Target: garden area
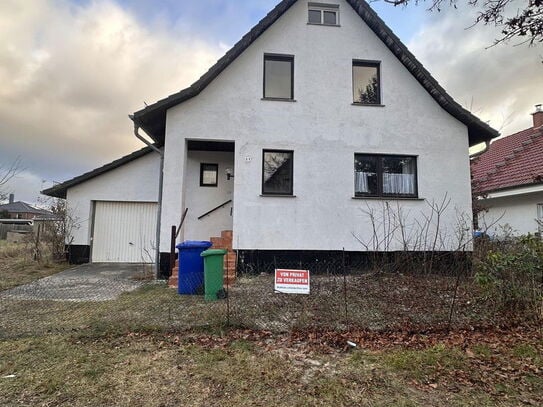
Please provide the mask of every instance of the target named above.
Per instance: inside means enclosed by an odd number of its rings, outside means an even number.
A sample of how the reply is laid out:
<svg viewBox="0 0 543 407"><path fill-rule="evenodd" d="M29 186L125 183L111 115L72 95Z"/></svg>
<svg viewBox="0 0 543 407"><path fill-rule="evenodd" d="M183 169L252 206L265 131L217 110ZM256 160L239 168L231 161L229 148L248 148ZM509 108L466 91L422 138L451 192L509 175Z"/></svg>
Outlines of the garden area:
<svg viewBox="0 0 543 407"><path fill-rule="evenodd" d="M390 264L391 258L361 270L323 269L311 276L311 295L274 294L272 274L265 272L239 275L225 299L209 303L200 296L180 296L162 281L137 279L137 288L104 301L61 301L44 296L49 287L39 279L21 297L17 292L21 285L67 268L67 264L48 258L44 248L40 260L35 260L26 246L0 245L0 404L8 406L76 406L99 405L140 406L210 405L299 406L307 405L494 406L541 405L543 397L542 267L542 243L533 237L507 242L479 242L467 268L462 267L446 273L420 269L401 258L401 264ZM115 279L102 284L124 284Z"/></svg>

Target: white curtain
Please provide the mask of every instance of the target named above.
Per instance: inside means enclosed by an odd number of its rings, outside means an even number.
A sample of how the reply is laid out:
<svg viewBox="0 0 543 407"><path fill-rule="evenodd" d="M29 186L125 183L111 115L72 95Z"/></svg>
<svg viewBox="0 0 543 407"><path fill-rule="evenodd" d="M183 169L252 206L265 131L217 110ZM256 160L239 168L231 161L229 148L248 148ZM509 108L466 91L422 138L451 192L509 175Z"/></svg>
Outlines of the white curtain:
<svg viewBox="0 0 543 407"><path fill-rule="evenodd" d="M388 194L415 194L415 174L399 174L383 173L383 193Z"/></svg>
<svg viewBox="0 0 543 407"><path fill-rule="evenodd" d="M355 192L360 193L369 193L368 177L373 175L374 177L375 173L361 172L356 171L355 174Z"/></svg>

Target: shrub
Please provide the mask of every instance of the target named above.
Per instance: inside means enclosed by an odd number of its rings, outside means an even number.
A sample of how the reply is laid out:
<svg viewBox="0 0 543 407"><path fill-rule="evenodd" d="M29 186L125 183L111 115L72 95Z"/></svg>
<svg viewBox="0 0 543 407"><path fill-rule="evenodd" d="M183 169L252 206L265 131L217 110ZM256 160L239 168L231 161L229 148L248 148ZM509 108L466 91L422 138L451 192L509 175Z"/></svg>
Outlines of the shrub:
<svg viewBox="0 0 543 407"><path fill-rule="evenodd" d="M543 241L538 237L528 235L521 237L499 242L482 242L484 250L476 250L475 266L476 270L475 279L483 288L487 299L495 302L502 310L511 312L526 311L540 317L540 309L543 298Z"/></svg>

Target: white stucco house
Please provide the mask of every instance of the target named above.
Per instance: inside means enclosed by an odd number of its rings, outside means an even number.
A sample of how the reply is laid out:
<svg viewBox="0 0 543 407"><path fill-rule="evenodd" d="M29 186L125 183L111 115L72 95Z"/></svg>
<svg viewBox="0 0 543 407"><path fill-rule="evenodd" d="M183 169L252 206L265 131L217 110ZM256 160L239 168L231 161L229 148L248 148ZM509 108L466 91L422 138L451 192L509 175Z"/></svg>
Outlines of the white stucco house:
<svg viewBox="0 0 543 407"><path fill-rule="evenodd" d="M533 114L533 125L529 128L494 141L485 152L473 159L471 164L474 191L479 197L483 211L478 214L479 227L492 236L497 236L510 234L521 235L541 233L543 224L543 111L540 105L536 105L536 110Z"/></svg>
<svg viewBox="0 0 543 407"><path fill-rule="evenodd" d="M363 245L374 237L368 212L393 207L408 215L407 232L416 234L417 217L433 202L450 201L439 223L452 234L460 213L471 214L469 146L498 137L498 133L455 102L363 0L329 0L325 3L283 0L193 85L132 114L136 134L152 140L152 145L94 171L44 191L48 195L65 197L81 218L89 220L78 229L72 250L80 261L98 261L135 258L159 245L161 270L168 273L171 229L187 209L187 216L177 240L207 240L225 230L233 231L232 246L242 257L250 253L301 253L317 255L339 251L402 250L406 248L399 239L390 238L386 246ZM439 250L453 250L457 244L441 238ZM133 230L125 233L139 236L140 243L121 236L128 223ZM133 257L122 254L133 250ZM153 228L160 230L154 239Z"/></svg>

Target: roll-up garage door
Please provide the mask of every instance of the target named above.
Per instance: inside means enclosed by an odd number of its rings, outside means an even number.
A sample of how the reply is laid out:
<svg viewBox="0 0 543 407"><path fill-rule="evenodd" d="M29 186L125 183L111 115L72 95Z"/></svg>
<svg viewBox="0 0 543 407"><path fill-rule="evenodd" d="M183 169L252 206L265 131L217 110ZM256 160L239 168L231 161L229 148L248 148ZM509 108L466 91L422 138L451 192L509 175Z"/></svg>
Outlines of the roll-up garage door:
<svg viewBox="0 0 543 407"><path fill-rule="evenodd" d="M157 203L127 202L108 202L96 201L95 205L92 250L92 262L152 263L155 259Z"/></svg>

